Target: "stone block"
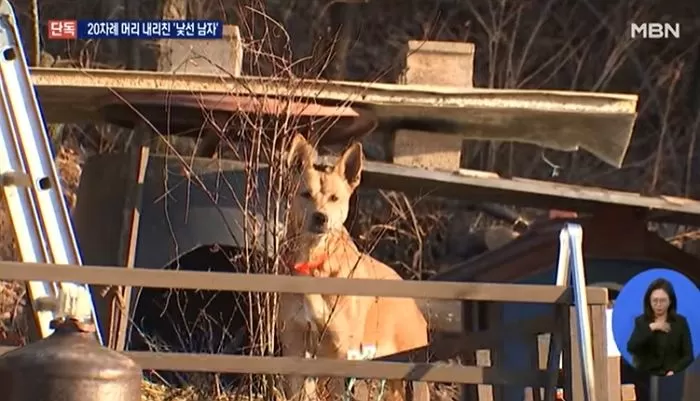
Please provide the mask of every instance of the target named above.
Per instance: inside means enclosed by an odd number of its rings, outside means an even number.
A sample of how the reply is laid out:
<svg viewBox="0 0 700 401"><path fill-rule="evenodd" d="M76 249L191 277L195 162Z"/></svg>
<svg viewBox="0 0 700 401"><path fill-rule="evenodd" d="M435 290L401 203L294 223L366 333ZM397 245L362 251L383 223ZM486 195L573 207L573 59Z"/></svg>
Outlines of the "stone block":
<svg viewBox="0 0 700 401"><path fill-rule="evenodd" d="M421 84L473 88L473 70L475 46L471 43L453 42L419 41L409 41L406 47L406 69L403 74L401 83L408 84Z"/></svg>
<svg viewBox="0 0 700 401"><path fill-rule="evenodd" d="M418 41L409 41L406 48L406 69L399 81L403 84L410 84L448 86L469 88L473 87L473 69L474 45L470 43ZM426 168L426 169L456 171L460 166L463 137L456 135L406 130L400 130L394 133L393 154L393 162L401 165Z"/></svg>
<svg viewBox="0 0 700 401"><path fill-rule="evenodd" d="M171 72L178 74L208 74L240 76L241 72L243 56L243 48L239 27L232 25L224 25L223 30L223 39L196 40L186 39L168 39L160 42L161 50L158 71Z"/></svg>
<svg viewBox="0 0 700 401"><path fill-rule="evenodd" d="M462 137L455 135L408 130L399 130L395 132L393 147L394 163L406 166L419 167L431 170L435 170L458 171L460 162Z"/></svg>

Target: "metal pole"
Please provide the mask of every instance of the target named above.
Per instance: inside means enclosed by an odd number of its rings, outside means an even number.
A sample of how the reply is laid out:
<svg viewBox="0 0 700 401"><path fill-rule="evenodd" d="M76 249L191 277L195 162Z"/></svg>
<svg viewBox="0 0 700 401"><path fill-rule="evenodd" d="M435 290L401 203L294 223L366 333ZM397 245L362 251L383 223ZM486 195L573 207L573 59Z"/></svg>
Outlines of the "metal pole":
<svg viewBox="0 0 700 401"><path fill-rule="evenodd" d="M556 285L559 286L568 286L570 282L570 257L571 253L570 244L570 234L566 226L560 231L559 238L559 251L557 268Z"/></svg>
<svg viewBox="0 0 700 401"><path fill-rule="evenodd" d="M583 235L583 231L580 225L568 223L565 228L569 233L571 254L572 280L577 321L577 326L579 338L581 360L582 366L584 397L586 401L593 401L597 400L597 395L595 392L595 379L593 361L591 333L586 288L586 284L583 255L582 247Z"/></svg>
<svg viewBox="0 0 700 401"><path fill-rule="evenodd" d="M570 273L570 236L568 230L565 228L560 231L559 240L559 250L557 268L556 285L562 287L567 287L569 283ZM562 357L560 340L552 333L549 344L548 351L548 367L556 363L561 370L562 366ZM545 389L545 401L551 401L556 399L557 386L556 385L556 377L550 378ZM567 320L567 327L569 323Z"/></svg>

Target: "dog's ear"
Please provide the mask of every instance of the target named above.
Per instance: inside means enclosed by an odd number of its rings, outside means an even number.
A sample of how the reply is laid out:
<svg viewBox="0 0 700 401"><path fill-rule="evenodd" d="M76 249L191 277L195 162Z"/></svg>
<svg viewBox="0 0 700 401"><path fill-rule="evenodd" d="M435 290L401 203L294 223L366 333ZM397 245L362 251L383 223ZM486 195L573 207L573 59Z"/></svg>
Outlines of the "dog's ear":
<svg viewBox="0 0 700 401"><path fill-rule="evenodd" d="M346 180L350 186L354 189L359 185L363 163L362 143L358 142L355 142L343 152L343 153L336 164L336 168Z"/></svg>
<svg viewBox="0 0 700 401"><path fill-rule="evenodd" d="M317 159L317 154L315 150L304 137L303 135L296 133L293 138L288 153L286 162L288 168L299 169L312 164Z"/></svg>

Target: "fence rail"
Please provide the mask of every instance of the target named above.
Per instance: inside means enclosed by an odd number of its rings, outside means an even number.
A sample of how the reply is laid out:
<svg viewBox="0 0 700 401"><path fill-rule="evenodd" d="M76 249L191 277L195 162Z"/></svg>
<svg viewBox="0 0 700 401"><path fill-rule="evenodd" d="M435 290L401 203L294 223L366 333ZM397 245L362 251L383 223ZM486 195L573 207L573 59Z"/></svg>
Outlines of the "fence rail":
<svg viewBox="0 0 700 401"><path fill-rule="evenodd" d="M571 327L551 316L544 316L502 326L493 326L486 331L470 332L444 337L424 347L370 361L311 359L292 357L226 355L151 352L123 352L147 370L260 374L351 377L366 379L396 379L411 381L525 386L531 388L552 388L558 370L554 363L544 369L536 364L527 370L505 369L498 367L468 366L434 361L444 361L456 354L463 355L479 347L494 347L496 343L512 336L531 336L546 332L559 336L568 336ZM128 269L116 267L59 265L34 263L0 262L0 280L70 282L96 285L222 291L297 293L418 298L450 300L555 304L555 310L568 311L573 303L573 290L562 286L482 283L429 282L297 277L278 275L183 271L171 271L159 269ZM607 302L607 290L600 288L586 288L587 302L592 307L602 308ZM0 354L10 351L13 347L0 347ZM603 326L595 326L596 330L604 330Z"/></svg>
<svg viewBox="0 0 700 401"><path fill-rule="evenodd" d="M512 384L545 386L547 371L532 369L511 371L495 368L441 364L369 361L360 361L282 357L224 355L128 351L123 353L138 363L143 369L169 371L292 375L342 377L353 377L365 379L380 378L416 381L470 384ZM0 354L10 351L16 347L0 347Z"/></svg>
<svg viewBox="0 0 700 401"><path fill-rule="evenodd" d="M73 282L83 284L222 291L296 293L310 293L326 295L345 295L395 297L474 301L572 304L572 291L568 288L545 285L407 281L331 278L294 277L280 275L181 271L170 271L159 269L127 269L116 267L61 265L34 263L0 262L0 279L22 281L39 280L57 282ZM607 305L607 291L597 288L587 288L589 305Z"/></svg>

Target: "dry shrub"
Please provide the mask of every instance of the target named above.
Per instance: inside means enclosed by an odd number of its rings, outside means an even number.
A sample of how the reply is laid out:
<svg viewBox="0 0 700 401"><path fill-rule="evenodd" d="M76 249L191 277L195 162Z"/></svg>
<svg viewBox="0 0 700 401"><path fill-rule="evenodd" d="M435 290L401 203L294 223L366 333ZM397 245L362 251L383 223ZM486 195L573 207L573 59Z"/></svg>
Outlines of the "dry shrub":
<svg viewBox="0 0 700 401"><path fill-rule="evenodd" d="M143 401L234 401L244 401L250 399L238 394L222 393L212 397L211 393L204 392L199 388L194 387L176 388L144 381L141 388ZM254 398L253 401L258 401L260 398Z"/></svg>

